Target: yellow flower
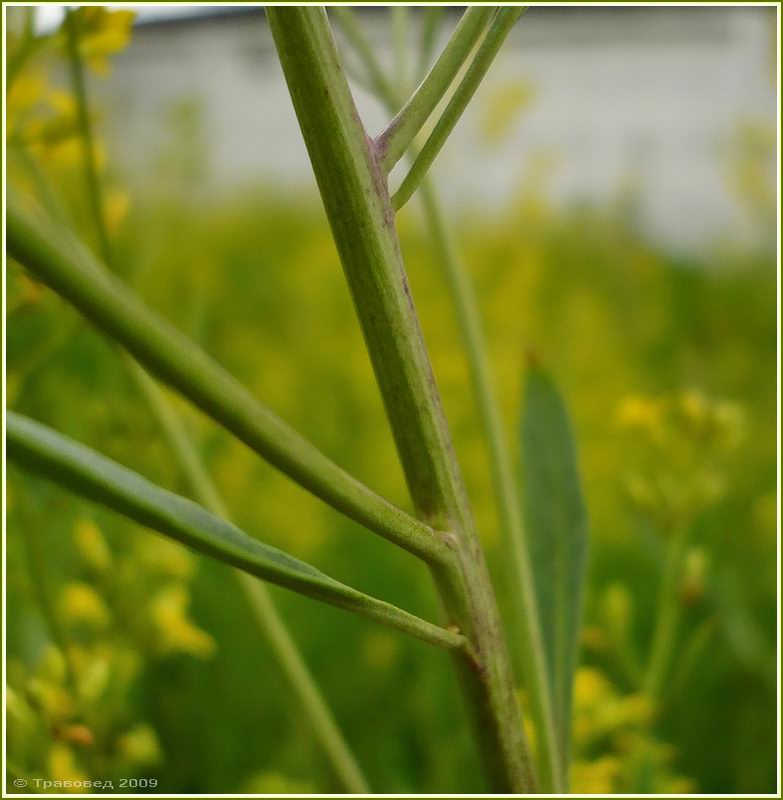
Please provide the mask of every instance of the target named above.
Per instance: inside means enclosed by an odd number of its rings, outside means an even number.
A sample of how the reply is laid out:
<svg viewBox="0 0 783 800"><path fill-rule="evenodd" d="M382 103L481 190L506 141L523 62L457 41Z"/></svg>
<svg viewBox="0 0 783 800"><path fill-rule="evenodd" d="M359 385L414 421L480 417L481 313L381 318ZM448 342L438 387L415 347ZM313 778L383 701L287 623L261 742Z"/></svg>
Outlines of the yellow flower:
<svg viewBox="0 0 783 800"><path fill-rule="evenodd" d="M27 70L18 75L9 89L7 99L7 136L9 140L14 138L25 115L34 109L43 102L48 89L46 81L42 72L38 70Z"/></svg>
<svg viewBox="0 0 783 800"><path fill-rule="evenodd" d="M67 585L64 590L61 601L61 608L63 616L68 622L85 624L95 628L103 628L108 624L110 617L109 610L100 595L88 584L75 582Z"/></svg>
<svg viewBox="0 0 783 800"><path fill-rule="evenodd" d="M704 594L708 567L708 556L704 548L694 547L689 550L685 556L683 567L681 586L681 595L684 602L689 605L698 602Z"/></svg>
<svg viewBox="0 0 783 800"><path fill-rule="evenodd" d="M216 646L214 639L196 626L188 619L186 614L190 598L184 586L178 585L165 588L152 600L151 615L159 636L159 648L164 655L180 652L203 658L211 656Z"/></svg>
<svg viewBox="0 0 783 800"><path fill-rule="evenodd" d="M145 723L139 723L118 738L118 749L123 757L134 764L147 766L159 763L162 758L161 748L155 730L149 725Z"/></svg>
<svg viewBox="0 0 783 800"><path fill-rule="evenodd" d="M77 549L88 565L99 571L105 571L111 565L111 554L104 538L98 526L91 519L81 518L74 524L74 537Z"/></svg>
<svg viewBox="0 0 783 800"><path fill-rule="evenodd" d="M107 57L123 50L130 41L135 13L130 11L112 11L102 6L82 6L75 11L75 21L78 26L80 41L80 52L88 66L96 73L102 76L108 75L110 71L110 63Z"/></svg>
<svg viewBox="0 0 783 800"><path fill-rule="evenodd" d="M612 694L611 686L606 678L596 669L589 667L581 667L576 671L574 689L574 701L576 710L589 709Z"/></svg>
<svg viewBox="0 0 783 800"><path fill-rule="evenodd" d="M105 193L104 202L106 226L110 235L116 234L125 218L127 214L130 203L127 193L119 190L110 190Z"/></svg>
<svg viewBox="0 0 783 800"><path fill-rule="evenodd" d="M621 772L621 765L618 759L612 756L605 756L591 762L583 761L574 762L571 769L571 791L576 794L611 794L617 791L616 784Z"/></svg>
<svg viewBox="0 0 783 800"><path fill-rule="evenodd" d="M683 413L686 418L693 426L698 428L703 425L707 418L709 406L704 394L693 389L682 392L679 399Z"/></svg>
<svg viewBox="0 0 783 800"><path fill-rule="evenodd" d="M192 555L182 546L151 534L145 533L135 539L136 552L146 572L178 579L187 579L192 576L195 568Z"/></svg>
<svg viewBox="0 0 783 800"><path fill-rule="evenodd" d="M536 97L535 87L529 82L524 80L519 80L496 89L488 97L484 111L484 117L482 123L482 131L488 142L496 144L508 136L513 130L514 125L522 113L530 108Z"/></svg>
<svg viewBox="0 0 783 800"><path fill-rule="evenodd" d="M55 742L52 746L48 756L50 778L55 781L63 782L65 791L72 793L78 793L82 791L81 786L71 786L67 784L81 784L88 779L83 771L79 768L71 748L61 742Z"/></svg>
<svg viewBox="0 0 783 800"><path fill-rule="evenodd" d="M622 399L617 409L616 416L617 423L620 428L631 429L654 430L660 422L662 408L658 401L637 395L629 395Z"/></svg>

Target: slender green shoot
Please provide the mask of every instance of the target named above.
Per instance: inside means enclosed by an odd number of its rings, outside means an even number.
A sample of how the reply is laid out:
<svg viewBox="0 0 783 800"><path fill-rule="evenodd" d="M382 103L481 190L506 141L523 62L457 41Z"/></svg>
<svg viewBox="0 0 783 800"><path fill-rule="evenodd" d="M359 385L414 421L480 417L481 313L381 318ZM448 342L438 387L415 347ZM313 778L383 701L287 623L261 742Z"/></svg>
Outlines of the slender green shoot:
<svg viewBox="0 0 783 800"><path fill-rule="evenodd" d="M278 611L267 586L238 569L231 571L247 603L254 620L270 644L271 649L311 725L315 736L330 762L336 776L349 793L368 793L369 786L329 707ZM126 363L132 378L159 425L197 501L218 516L229 519L227 509L210 478L184 425L171 403L157 384L131 357L126 355ZM93 135L89 123L89 106L75 20L68 11L69 58L83 146L83 161L86 189L92 200L91 206L99 240L107 244L103 254L107 265L111 266L110 236L107 229L101 182L97 169Z"/></svg>
<svg viewBox="0 0 783 800"><path fill-rule="evenodd" d="M136 473L28 418L10 411L6 415L7 450L9 459L31 472L60 484L76 494L104 505L135 521L187 546L262 579L367 618L373 621L444 648L462 648L467 644L464 636L423 620L390 604L360 592L328 576L306 563L249 536L238 528L189 500L157 486Z"/></svg>
<svg viewBox="0 0 783 800"><path fill-rule="evenodd" d="M526 7L502 7L498 11L465 75L399 188L392 198L392 204L395 210L399 210L410 198L440 151L483 79L506 38L519 18L525 12Z"/></svg>
<svg viewBox="0 0 783 800"><path fill-rule="evenodd" d="M494 595L429 360L402 263L387 187L376 153L359 119L324 10L311 7L268 7L267 16L344 271L354 302L413 501L420 515L449 531L456 561L445 568L432 571L451 624L456 624L471 644L472 658L465 660L460 651L455 658L485 764L496 791L529 793L536 785Z"/></svg>
<svg viewBox="0 0 783 800"><path fill-rule="evenodd" d="M289 477L352 519L430 563L446 562L452 557L442 534L384 499L342 469L260 403L244 387L184 335L145 306L119 279L107 272L97 259L68 232L26 213L12 195L7 204L7 253L68 301L104 333L124 347L135 359Z"/></svg>
<svg viewBox="0 0 783 800"><path fill-rule="evenodd" d="M25 19L20 42L8 59L6 66L6 98L12 85L20 74L23 68L30 58L40 49L51 41L51 36L35 35L35 7L25 7Z"/></svg>
<svg viewBox="0 0 783 800"><path fill-rule="evenodd" d="M83 152L83 159L85 178L88 188L87 195L98 241L100 258L108 265L112 263L111 246L106 223L101 181L98 172L97 157L88 106L85 73L79 50L80 33L78 29L79 21L77 13L66 7L65 26L67 38L68 59L72 85L76 99L76 112Z"/></svg>
<svg viewBox="0 0 783 800"><path fill-rule="evenodd" d="M391 14L396 83L401 86L407 86L409 82L409 71L407 42L409 34L409 8L404 5L393 5L390 9Z"/></svg>
<svg viewBox="0 0 783 800"><path fill-rule="evenodd" d="M439 6L427 7L422 9L422 21L421 42L418 60L417 73L418 79L423 78L426 74L431 62L439 29L444 17L444 8Z"/></svg>
<svg viewBox="0 0 783 800"><path fill-rule="evenodd" d="M394 89L392 84L378 65L374 57L372 47L366 38L354 11L349 6L331 6L330 11L334 16L345 36L355 49L362 60L368 67L368 81L374 88L376 92L383 94L389 93L394 95ZM370 67L370 61L374 66Z"/></svg>
<svg viewBox="0 0 783 800"><path fill-rule="evenodd" d="M239 570L231 571L245 597L254 619L268 640L282 672L302 706L316 738L328 758L337 777L348 792L355 794L367 794L370 790L366 779L316 681L301 654L264 583ZM229 520L228 509L208 473L181 416L154 380L135 362L129 359L129 368L149 405L169 446L182 470L193 495L198 502L217 516Z"/></svg>
<svg viewBox="0 0 783 800"><path fill-rule="evenodd" d="M423 126L441 101L484 30L495 9L489 6L472 6L465 12L454 32L430 71L409 100L391 122L387 128L376 140L382 168L388 173L406 152Z"/></svg>
<svg viewBox="0 0 783 800"><path fill-rule="evenodd" d="M46 551L36 530L43 530L31 517L26 499L23 495L22 503L14 503L21 507L21 525L33 591L38 602L42 616L54 643L60 651L64 661L66 682L75 698L79 698L80 690L78 678L78 672L63 624L50 592L52 584L47 566Z"/></svg>
<svg viewBox="0 0 783 800"><path fill-rule="evenodd" d="M655 702L659 701L666 680L677 639L682 613L678 587L682 572L684 556L690 541L688 524L674 525L667 545L658 599L658 609L648 664L643 687L647 695Z"/></svg>

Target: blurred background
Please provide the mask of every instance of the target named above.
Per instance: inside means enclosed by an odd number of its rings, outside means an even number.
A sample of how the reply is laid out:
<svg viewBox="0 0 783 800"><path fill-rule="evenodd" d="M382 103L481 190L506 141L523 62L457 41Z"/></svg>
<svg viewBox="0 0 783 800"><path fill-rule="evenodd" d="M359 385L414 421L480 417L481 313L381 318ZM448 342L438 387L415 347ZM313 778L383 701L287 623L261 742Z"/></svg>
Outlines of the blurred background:
<svg viewBox="0 0 783 800"><path fill-rule="evenodd" d="M575 695L573 791L578 792L774 792L776 783L776 20L774 8L744 7L533 7L523 16L432 170L480 303L509 439L515 447L524 353L532 349L556 376L574 421L592 530L583 642ZM114 266L151 305L194 339L274 410L351 472L406 509L410 502L262 9L182 6L83 8L83 47ZM324 792L340 790L226 570L13 469L8 475L8 765L13 778L155 777L159 792ZM448 659L441 652L276 588L272 591L376 792L479 792L485 789ZM7 403L178 492L188 491L150 413L113 348L10 260L7 273ZM175 400L239 526L348 583L434 620L439 610L426 571L406 555L347 521L279 475L197 413ZM59 6L7 7L7 182L97 248L83 176L81 143ZM459 456L504 610L511 604L487 461L455 318L416 198L398 216L403 254ZM463 10L355 8L374 52L398 87L413 88L420 78L422 29L432 23L441 46ZM671 541L688 534L676 591L679 623L662 692L652 698L641 688L661 613L658 590ZM383 130L389 115L363 84L360 61L336 26L361 116L373 136Z"/></svg>

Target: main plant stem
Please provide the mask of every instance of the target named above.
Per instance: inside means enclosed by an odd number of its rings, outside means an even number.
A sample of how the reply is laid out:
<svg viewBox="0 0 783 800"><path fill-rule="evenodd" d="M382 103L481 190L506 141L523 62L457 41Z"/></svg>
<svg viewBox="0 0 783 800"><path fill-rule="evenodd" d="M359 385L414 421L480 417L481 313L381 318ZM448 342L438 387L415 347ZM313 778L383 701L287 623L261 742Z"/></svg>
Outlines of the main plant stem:
<svg viewBox="0 0 783 800"><path fill-rule="evenodd" d="M388 415L409 488L418 513L435 529L441 530L454 555L449 562L432 568L450 622L466 636L471 647L454 655L475 724L477 738L494 791L531 792L534 786L532 768L494 594L458 467L402 262L388 189L374 145L367 136L354 105L324 9L313 7L268 7L267 14L280 59Z"/></svg>
<svg viewBox="0 0 783 800"><path fill-rule="evenodd" d="M423 219L444 272L465 346L473 389L489 453L493 486L498 504L501 524L510 554L508 569L519 592L516 611L522 669L536 735L536 760L540 791L560 794L567 790L568 767L565 742L561 753L555 730L548 675L544 658L536 596L533 590L532 572L525 544L521 510L513 482L514 473L493 382L477 301L466 270L457 254L452 233L444 217L438 196L428 176L424 176L418 188L424 215ZM347 9L340 9L340 22L368 72L374 91L389 113L393 114L403 101L385 76L358 23Z"/></svg>

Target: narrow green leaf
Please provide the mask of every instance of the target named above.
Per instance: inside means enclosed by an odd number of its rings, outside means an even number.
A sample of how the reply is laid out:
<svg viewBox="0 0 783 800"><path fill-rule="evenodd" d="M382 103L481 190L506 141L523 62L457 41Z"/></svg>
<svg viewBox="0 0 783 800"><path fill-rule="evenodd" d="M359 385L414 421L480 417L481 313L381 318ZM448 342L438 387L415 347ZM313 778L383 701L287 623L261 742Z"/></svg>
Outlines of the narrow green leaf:
<svg viewBox="0 0 783 800"><path fill-rule="evenodd" d="M568 759L572 685L577 656L582 592L585 576L588 520L580 483L574 438L567 410L555 384L542 368L534 364L528 370L520 430L524 488L525 519L547 663L556 728L561 742L560 753L566 764Z"/></svg>
<svg viewBox="0 0 783 800"><path fill-rule="evenodd" d="M446 647L461 647L465 640L461 635L429 623L385 602L364 594L331 578L310 565L251 537L229 522L220 518L193 502L157 486L136 473L30 419L9 410L6 423L8 458L32 472L46 477L84 497L98 502L142 524L192 548L270 582L363 616L431 643Z"/></svg>

